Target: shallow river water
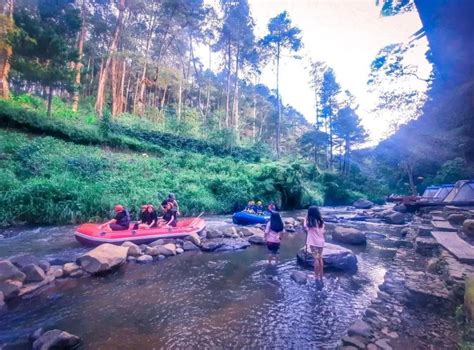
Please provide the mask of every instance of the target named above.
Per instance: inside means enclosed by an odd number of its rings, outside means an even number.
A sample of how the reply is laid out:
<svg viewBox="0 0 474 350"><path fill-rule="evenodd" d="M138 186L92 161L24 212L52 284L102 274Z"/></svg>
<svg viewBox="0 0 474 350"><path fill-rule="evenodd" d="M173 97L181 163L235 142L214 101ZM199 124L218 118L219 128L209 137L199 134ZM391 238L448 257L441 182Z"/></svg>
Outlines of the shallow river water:
<svg viewBox="0 0 474 350"><path fill-rule="evenodd" d="M323 288L312 281L305 285L299 285L290 278L291 271L302 269L296 263L295 253L304 243L304 233L285 234L278 266L267 266L265 246L252 246L243 251L214 253L190 252L147 265L127 264L114 273L101 277L59 280L32 296L9 305L8 310L0 314L0 344L28 335L40 327L63 329L82 338L84 349L126 349L236 347L257 348L268 347L332 349L345 331L362 313L374 297L394 254L393 250L382 248L378 241L369 241L367 247L351 248L357 254L359 270L355 276L333 272L326 273ZM29 253L59 261L71 261L86 250L73 240L73 227L55 227L26 230L14 237L0 240L0 259L23 253ZM373 231L383 233L388 227L374 224ZM229 219L222 217L209 219L211 225Z"/></svg>

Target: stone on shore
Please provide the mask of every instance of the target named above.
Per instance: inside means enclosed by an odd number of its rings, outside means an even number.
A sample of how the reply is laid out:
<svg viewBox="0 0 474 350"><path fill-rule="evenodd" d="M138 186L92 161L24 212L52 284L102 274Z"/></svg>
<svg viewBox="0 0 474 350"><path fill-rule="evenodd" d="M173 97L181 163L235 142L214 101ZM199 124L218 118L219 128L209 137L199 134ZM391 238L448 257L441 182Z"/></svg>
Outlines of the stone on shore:
<svg viewBox="0 0 474 350"><path fill-rule="evenodd" d="M220 228L208 228L206 231L206 235L204 236L208 239L211 239L223 237L223 234Z"/></svg>
<svg viewBox="0 0 474 350"><path fill-rule="evenodd" d="M43 270L38 266L34 264L29 264L22 268L22 272L26 275L25 283L36 282L40 282L44 280L45 278L45 274Z"/></svg>
<svg viewBox="0 0 474 350"><path fill-rule="evenodd" d="M163 247L161 246L157 246L151 247L147 246L143 251L143 254L153 256L158 256L161 252L161 251L160 247Z"/></svg>
<svg viewBox="0 0 474 350"><path fill-rule="evenodd" d="M324 268L328 269L343 270L341 271L355 272L357 269L357 258L354 253L350 250L341 246L329 243L325 243L325 246L323 250L323 258ZM297 254L297 260L301 265L309 267L314 267L314 259L310 251L304 247L299 250Z"/></svg>
<svg viewBox="0 0 474 350"><path fill-rule="evenodd" d="M367 244L366 234L356 229L348 227L343 227L339 226L335 228L335 229L332 235L333 240L340 243L359 245Z"/></svg>
<svg viewBox="0 0 474 350"><path fill-rule="evenodd" d="M2 282L8 280L13 280L22 282L26 279L26 275L17 268L11 261L7 260L1 260L0 263L0 282Z"/></svg>
<svg viewBox="0 0 474 350"><path fill-rule="evenodd" d="M262 245L266 243L262 232L261 234L259 234L253 235L248 238L248 241L253 244L260 245Z"/></svg>
<svg viewBox="0 0 474 350"><path fill-rule="evenodd" d="M145 254L140 256L136 259L137 264L138 263L143 263L143 264L152 262L153 261L153 257L150 255Z"/></svg>
<svg viewBox="0 0 474 350"><path fill-rule="evenodd" d="M158 240L151 242L153 243L148 244L149 247L152 247L164 245L166 243L164 239L158 239Z"/></svg>
<svg viewBox="0 0 474 350"><path fill-rule="evenodd" d="M301 284L306 284L307 282L307 277L305 273L301 271L294 271L291 273L291 277L296 283Z"/></svg>
<svg viewBox="0 0 474 350"><path fill-rule="evenodd" d="M127 241L122 244L123 247L128 247L127 257L128 256L130 256L137 257L141 255L141 251L140 247L132 242Z"/></svg>
<svg viewBox="0 0 474 350"><path fill-rule="evenodd" d="M106 243L99 246L78 258L76 262L81 266L83 270L92 274L98 273L105 272L117 267L125 262L127 257L128 247L118 246Z"/></svg>
<svg viewBox="0 0 474 350"><path fill-rule="evenodd" d="M360 200L356 200L353 204L354 207L358 209L370 209L374 204L374 203L366 199L358 199Z"/></svg>
<svg viewBox="0 0 474 350"><path fill-rule="evenodd" d="M33 343L33 350L39 350L62 349L70 349L77 346L80 342L80 338L67 332L61 330L55 329L56 330L51 330L44 333Z"/></svg>
<svg viewBox="0 0 474 350"><path fill-rule="evenodd" d="M474 237L474 219L468 219L463 222L463 230L465 234L471 237Z"/></svg>
<svg viewBox="0 0 474 350"><path fill-rule="evenodd" d="M183 250L186 251L195 251L200 250L200 248L192 242L190 241L185 241L183 244Z"/></svg>
<svg viewBox="0 0 474 350"><path fill-rule="evenodd" d="M235 238L240 237L236 227L232 226L225 226L220 229L220 230L223 236L223 237L230 238Z"/></svg>

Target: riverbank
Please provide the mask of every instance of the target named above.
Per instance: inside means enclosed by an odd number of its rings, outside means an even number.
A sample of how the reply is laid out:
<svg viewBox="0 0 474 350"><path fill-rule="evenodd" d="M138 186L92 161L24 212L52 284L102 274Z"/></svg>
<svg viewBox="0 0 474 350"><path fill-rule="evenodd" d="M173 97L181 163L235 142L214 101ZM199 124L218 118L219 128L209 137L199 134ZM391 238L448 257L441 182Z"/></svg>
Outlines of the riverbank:
<svg viewBox="0 0 474 350"><path fill-rule="evenodd" d="M433 300L438 300L437 294L452 287L441 288L442 275L427 273L425 265L437 252L420 243L418 235L419 227L424 227L422 219L416 217L405 225L380 224L395 213L388 207L365 210L346 208L322 208L327 221L329 242L351 249L357 258L358 272L328 270L323 288L317 289L309 270L297 266L295 256L305 239L301 231L301 213L285 213L285 221L288 231L285 235L280 265L267 271L265 248L249 243L261 243L262 228L235 226L219 218L210 219L209 229L198 238L194 237L186 240L157 242L154 246L128 247L126 253L128 262L110 273L96 275L65 260L60 267L64 274L51 283L23 296L23 301L9 301L3 319L7 325L10 320L16 330L10 334L24 334L25 330L18 322L19 315L28 320L27 308L37 308L31 303L35 300L42 304L46 299L53 309L50 317L68 320L71 312L78 313L77 304L67 303L72 298L84 306L83 293L90 296L91 305L87 305L88 314L81 314L84 319L96 314L97 307L106 303L105 295L112 294L120 299L127 294L123 307L109 306L107 313L114 313L119 309L128 314L127 322L136 323L140 316L132 310L140 310L141 315L159 300L160 308L168 309L174 302L165 296L186 294L182 302L197 321L201 318L216 318L213 332L226 340L233 332L221 335L223 323L229 327L235 320L237 310L232 306L225 314L226 321L219 321L219 303L234 305L242 297L259 313L248 319L246 315L240 316L257 331L262 320L275 316L273 306L279 305L284 311L276 313L278 322L289 326L288 321L295 312L308 318L310 326L314 317L311 310L298 310L316 296L325 309L317 311L332 321L332 326L312 335L313 329L301 325L293 345L315 344L335 346L342 337L341 345L349 349L353 346L387 349L401 347L405 344L417 344L417 348L425 349L431 343L442 349L463 343L462 336L454 318L454 309L459 300L449 295L441 299L442 308L433 309ZM87 346L102 344L103 340L92 328L78 328L68 321L42 323L39 318L30 329L31 334L39 327L59 328L80 336ZM90 250L78 247L71 242L69 248L61 248L56 251L50 250L47 256L56 258L56 265L62 258L87 255ZM367 325L368 333L363 337L355 333L353 324L359 319ZM188 341L169 338L169 345L202 344L189 334ZM165 329L172 334L159 335L166 338L176 332L163 324L161 317L156 322L150 320L153 329ZM132 333L129 345L142 344L146 336ZM188 295L194 295L207 300L206 305L199 306L199 316L194 316L197 299ZM303 272L306 284L299 284L292 279L295 272ZM21 249L7 252L0 242L0 256L18 255ZM362 235L366 240L357 244L342 243L340 239L352 241ZM196 329L192 320L190 328L204 340L203 329ZM239 337L233 345L251 344L245 337ZM277 343L286 344L293 338L276 338ZM168 275L167 279L149 276L155 273ZM439 259L450 261L446 253L441 253ZM282 292L291 299L279 300ZM63 249L68 249L69 254L59 254ZM257 259L252 264L245 256ZM337 291L342 288L345 292L340 297ZM211 248L214 252L210 255L205 250ZM333 335L328 338L324 336L326 331ZM161 309L156 309L157 315L162 315ZM193 278L187 271L198 274ZM338 312L328 311L336 306ZM12 240L22 238L21 233ZM404 220L411 220L404 213ZM348 328L350 336L344 335ZM116 287L121 294L116 295Z"/></svg>

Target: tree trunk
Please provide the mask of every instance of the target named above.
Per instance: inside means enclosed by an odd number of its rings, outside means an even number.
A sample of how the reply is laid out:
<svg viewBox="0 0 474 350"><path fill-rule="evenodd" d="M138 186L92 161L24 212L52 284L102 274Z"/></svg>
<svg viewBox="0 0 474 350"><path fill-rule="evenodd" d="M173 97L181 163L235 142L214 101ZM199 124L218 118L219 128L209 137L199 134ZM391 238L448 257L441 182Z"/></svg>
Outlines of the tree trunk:
<svg viewBox="0 0 474 350"><path fill-rule="evenodd" d="M330 115L328 120L329 120L328 124L329 136L329 169L332 170L333 168L333 142L332 123L332 115Z"/></svg>
<svg viewBox="0 0 474 350"><path fill-rule="evenodd" d="M236 56L235 77L234 89L233 110L233 114L234 128L236 133L237 141L238 143L239 141L239 60L240 50L241 49L237 48Z"/></svg>
<svg viewBox="0 0 474 350"><path fill-rule="evenodd" d="M48 96L47 105L47 115L50 117L52 114L52 105L53 91L53 87L49 86Z"/></svg>
<svg viewBox="0 0 474 350"><path fill-rule="evenodd" d="M277 58L276 56L277 64L276 81L277 89L276 87L277 93L277 97L278 113L276 129L276 147L277 157L279 160L280 156L280 145L281 123L281 107L279 89L279 74L280 52L280 45L278 42L277 49Z"/></svg>
<svg viewBox="0 0 474 350"><path fill-rule="evenodd" d="M72 106L72 110L77 113L79 101L79 88L81 84L81 74L83 54L83 49L86 32L85 16L86 8L86 0L82 0L81 15L81 30L78 42L78 49L79 59L75 66L76 71L75 84L75 89L73 97Z"/></svg>
<svg viewBox="0 0 474 350"><path fill-rule="evenodd" d="M124 112L127 112L128 110L129 98L130 92L131 78L132 76L131 71L128 75L127 83L126 88L124 103L124 109L123 107Z"/></svg>
<svg viewBox="0 0 474 350"><path fill-rule="evenodd" d="M182 77L180 77L179 82L178 102L178 106L177 117L178 121L181 121L181 114L182 96Z"/></svg>
<svg viewBox="0 0 474 350"><path fill-rule="evenodd" d="M152 36L153 38L153 33L155 29L155 21L157 17L153 16L151 21L150 30L148 34L146 44L144 58L144 64L141 77L140 84L138 102L138 107L136 108L139 115L143 115L144 111L144 102L143 102L146 85L145 79L146 79L147 68L148 62L148 55L150 47Z"/></svg>
<svg viewBox="0 0 474 350"><path fill-rule="evenodd" d="M13 12L14 0L2 0L0 4L0 73L0 98L8 99L10 95L9 85L8 80L8 76L10 68L9 60L12 54L12 48L8 44L6 40L8 32L13 29Z"/></svg>
<svg viewBox="0 0 474 350"><path fill-rule="evenodd" d="M231 44L229 40L228 44L227 55L227 77L226 98L226 109L225 120L225 124L228 129L229 125L230 105L230 95L231 75Z"/></svg>
<svg viewBox="0 0 474 350"><path fill-rule="evenodd" d="M117 50L119 40L123 25L124 19L124 14L126 10L126 0L120 0L118 8L119 12L113 37L109 46L108 55L105 64L104 68L101 72L98 83L96 103L95 107L97 115L102 118L103 111L103 107L105 99L105 90L106 86L107 74L109 70L113 56Z"/></svg>

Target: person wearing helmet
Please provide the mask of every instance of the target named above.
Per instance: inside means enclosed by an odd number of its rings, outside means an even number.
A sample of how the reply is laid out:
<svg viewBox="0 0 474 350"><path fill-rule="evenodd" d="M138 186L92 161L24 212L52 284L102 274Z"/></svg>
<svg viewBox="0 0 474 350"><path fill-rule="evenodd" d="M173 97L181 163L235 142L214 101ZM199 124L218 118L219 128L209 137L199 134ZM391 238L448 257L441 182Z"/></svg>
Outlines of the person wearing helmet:
<svg viewBox="0 0 474 350"><path fill-rule="evenodd" d="M179 208L179 205L176 199L176 197L174 193L169 193L167 198L166 201L171 203L173 206L173 208L176 213L176 215L181 215Z"/></svg>
<svg viewBox="0 0 474 350"><path fill-rule="evenodd" d="M244 210L246 212L251 213L255 213L255 203L252 199L251 202L250 200Z"/></svg>
<svg viewBox="0 0 474 350"><path fill-rule="evenodd" d="M105 223L100 226L101 229L106 229L114 231L127 230L129 229L130 221L130 216L127 210L121 205L116 205L114 208L115 213L116 213L115 217L111 220Z"/></svg>
<svg viewBox="0 0 474 350"><path fill-rule="evenodd" d="M163 215L159 221L159 226L162 227L176 227L177 223L177 212L172 203L172 202L166 200L161 203Z"/></svg>
<svg viewBox="0 0 474 350"><path fill-rule="evenodd" d="M262 215L263 213L263 205L262 201L257 201L256 205L255 206L255 210L254 208L255 212L259 215Z"/></svg>

